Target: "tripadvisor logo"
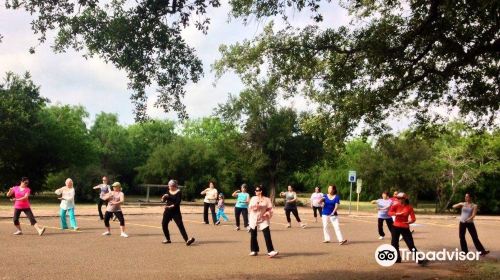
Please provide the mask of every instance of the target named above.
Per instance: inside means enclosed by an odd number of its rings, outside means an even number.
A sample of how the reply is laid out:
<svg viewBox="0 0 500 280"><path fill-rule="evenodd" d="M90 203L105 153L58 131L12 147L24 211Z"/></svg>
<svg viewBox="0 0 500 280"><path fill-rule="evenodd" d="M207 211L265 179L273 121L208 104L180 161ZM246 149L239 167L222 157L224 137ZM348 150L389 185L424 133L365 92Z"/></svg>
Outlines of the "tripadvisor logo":
<svg viewBox="0 0 500 280"><path fill-rule="evenodd" d="M397 258L397 252L395 248L391 245L387 244L382 244L376 249L375 254L375 259L378 264L382 266L387 267L394 265L395 262L396 264Z"/></svg>
<svg viewBox="0 0 500 280"><path fill-rule="evenodd" d="M417 263L425 260L430 261L475 261L479 260L480 256L480 252L463 252L456 249L454 251L450 251L446 249L442 249L441 251L430 251L424 252L405 249L401 249L401 261L413 261ZM382 244L376 249L375 254L375 258L378 264L382 266L387 267L392 266L397 260L397 252L395 248L391 245L387 244Z"/></svg>

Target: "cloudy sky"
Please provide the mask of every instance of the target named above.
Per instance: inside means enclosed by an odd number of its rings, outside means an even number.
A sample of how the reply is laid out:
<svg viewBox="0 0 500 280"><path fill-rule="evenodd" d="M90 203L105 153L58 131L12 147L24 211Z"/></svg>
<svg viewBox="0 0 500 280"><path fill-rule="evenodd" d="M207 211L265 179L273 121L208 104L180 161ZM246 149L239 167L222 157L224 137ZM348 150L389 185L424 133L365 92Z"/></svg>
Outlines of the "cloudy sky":
<svg viewBox="0 0 500 280"><path fill-rule="evenodd" d="M117 113L122 124L133 124L133 108L129 97L131 93L127 88L126 72L117 70L112 64L107 64L98 58L86 60L82 57L82 53L76 53L72 49L62 54L52 52L50 40L38 47L35 54L29 54L28 49L38 43L36 37L32 32L30 24L32 16L21 10L8 10L2 5L0 9L0 32L4 37L0 47L0 74L10 71L21 74L29 70L35 83L41 86L41 94L50 99L52 103L82 105L88 110L92 118L101 111ZM228 20L229 5L225 3L219 8L208 11L212 21L207 36L192 27L185 30L183 35L187 42L196 49L198 55L204 63L205 75L198 84L190 84L187 88L187 93L184 100L190 117L195 118L211 115L215 107L226 100L229 93L237 94L243 87L237 76L230 74L226 75L213 86L215 79L210 66L219 56L218 47L222 44L231 44L257 35L268 22L264 21L253 21L245 27L240 20ZM337 26L345 24L350 20L345 9L330 4L324 10L325 21L322 25ZM149 114L156 118L175 118L175 114L165 114L151 105L155 102L154 88L149 88ZM291 17L295 26L303 26L312 22L306 15L296 14ZM299 109L305 108L306 104L305 100L297 99L290 102ZM281 26L278 19L277 27Z"/></svg>

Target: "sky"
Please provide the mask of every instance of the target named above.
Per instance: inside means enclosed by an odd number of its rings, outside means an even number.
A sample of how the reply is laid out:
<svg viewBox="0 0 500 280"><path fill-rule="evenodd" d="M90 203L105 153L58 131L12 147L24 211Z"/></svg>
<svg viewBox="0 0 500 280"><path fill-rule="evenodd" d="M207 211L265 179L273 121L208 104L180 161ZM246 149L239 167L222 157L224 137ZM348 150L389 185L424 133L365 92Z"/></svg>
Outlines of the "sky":
<svg viewBox="0 0 500 280"><path fill-rule="evenodd" d="M104 112L118 114L120 123L126 125L134 123L133 106L129 98L132 92L128 89L126 73L96 57L88 59L82 57L83 52L79 53L69 49L64 53L54 53L51 48L52 42L49 38L43 45L38 45L37 36L33 34L30 23L33 17L23 10L8 10L2 5L0 9L0 33L4 37L0 46L0 75L4 77L8 70L20 75L29 70L36 85L41 85L41 95L48 98L54 104L83 105L90 114L89 124L97 113ZM258 21L252 20L245 26L241 20L229 19L229 4L224 0L221 7L209 9L211 23L207 34L205 35L192 26L183 31L183 36L189 45L194 48L204 64L204 77L197 83L187 85L184 101L190 118L198 118L212 115L217 105L226 101L230 93L237 94L243 89L243 85L236 75L229 73L220 78L214 87L215 78L210 66L221 56L218 49L221 44L232 44L258 35L270 20ZM325 20L319 26L326 27L336 27L348 24L350 20L346 10L334 4L326 4L322 11ZM148 88L148 113L152 118L169 119L176 119L176 113L166 114L153 106L156 99L155 88ZM313 23L307 13L290 15L293 26L300 27ZM310 105L305 99L298 97L291 100L282 101L283 105L293 106L298 110L306 110ZM393 121L391 125L395 127L407 127L407 122ZM276 29L284 25L279 19L274 19ZM27 51L33 46L38 46L34 55Z"/></svg>

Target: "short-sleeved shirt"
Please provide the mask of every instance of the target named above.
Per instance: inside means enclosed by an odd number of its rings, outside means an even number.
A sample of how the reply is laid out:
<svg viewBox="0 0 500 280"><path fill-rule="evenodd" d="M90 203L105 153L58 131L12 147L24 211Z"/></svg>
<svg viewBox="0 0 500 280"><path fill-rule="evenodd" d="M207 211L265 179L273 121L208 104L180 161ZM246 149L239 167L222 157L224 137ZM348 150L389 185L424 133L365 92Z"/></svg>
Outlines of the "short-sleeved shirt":
<svg viewBox="0 0 500 280"><path fill-rule="evenodd" d="M379 209L378 212L378 218L383 219L389 219L391 218L388 214L389 209L392 203L393 202L389 199L382 199L382 198L377 200L377 205ZM380 210L380 208L387 208L384 210Z"/></svg>
<svg viewBox="0 0 500 280"><path fill-rule="evenodd" d="M105 184L101 184L97 186L101 187L100 188L100 199L104 199L103 198L107 193L111 191L111 189L110 185Z"/></svg>
<svg viewBox="0 0 500 280"><path fill-rule="evenodd" d="M320 207L322 206L321 201L324 195L320 192L318 193L314 192L311 196L310 201L311 199L312 206L316 207Z"/></svg>
<svg viewBox="0 0 500 280"><path fill-rule="evenodd" d="M60 207L61 208L65 210L70 209L75 207L75 191L74 187L72 188L63 187L62 190L56 192L57 195L60 195L65 199L61 200Z"/></svg>
<svg viewBox="0 0 500 280"><path fill-rule="evenodd" d="M336 204L340 204L340 197L337 193L333 198L334 199L329 199L328 194L325 194L324 197L324 204L322 212L322 215L333 215L337 215L337 212L333 213Z"/></svg>
<svg viewBox="0 0 500 280"><path fill-rule="evenodd" d="M205 195L204 202L207 203L215 204L217 201L217 197L218 193L216 188L210 189L209 187L206 191Z"/></svg>
<svg viewBox="0 0 500 280"><path fill-rule="evenodd" d="M285 206L284 208L289 210L292 209L296 209L297 207L296 201L292 202L291 201L296 197L296 193L294 192L287 192L289 191L285 192Z"/></svg>
<svg viewBox="0 0 500 280"><path fill-rule="evenodd" d="M29 196L31 192L30 188L26 187L25 188L21 190L20 186L15 186L13 191L14 193L14 197L17 199L24 197L27 194ZM28 199L21 201L16 200L14 204L14 208L17 209L25 209L30 208L30 206L29 197Z"/></svg>
<svg viewBox="0 0 500 280"><path fill-rule="evenodd" d="M117 212L121 211L121 204L114 204L108 203L106 210L108 212ZM109 202L113 201L114 202L119 202L122 195L124 195L123 192L114 192L116 191L112 192L110 199L109 197Z"/></svg>
<svg viewBox="0 0 500 280"><path fill-rule="evenodd" d="M248 208L248 204L247 201L249 198L249 194L247 193L241 193L241 192L237 194L237 201L235 205L235 207L240 208Z"/></svg>

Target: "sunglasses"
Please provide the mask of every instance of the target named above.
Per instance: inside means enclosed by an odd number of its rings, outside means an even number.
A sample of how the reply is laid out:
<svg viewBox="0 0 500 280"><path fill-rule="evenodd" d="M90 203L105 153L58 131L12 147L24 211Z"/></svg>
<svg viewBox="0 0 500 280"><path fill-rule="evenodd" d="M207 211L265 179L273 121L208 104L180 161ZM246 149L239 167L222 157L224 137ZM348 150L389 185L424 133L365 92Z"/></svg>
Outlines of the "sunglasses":
<svg viewBox="0 0 500 280"><path fill-rule="evenodd" d="M257 189L256 188L255 192L261 192L263 190Z"/></svg>

